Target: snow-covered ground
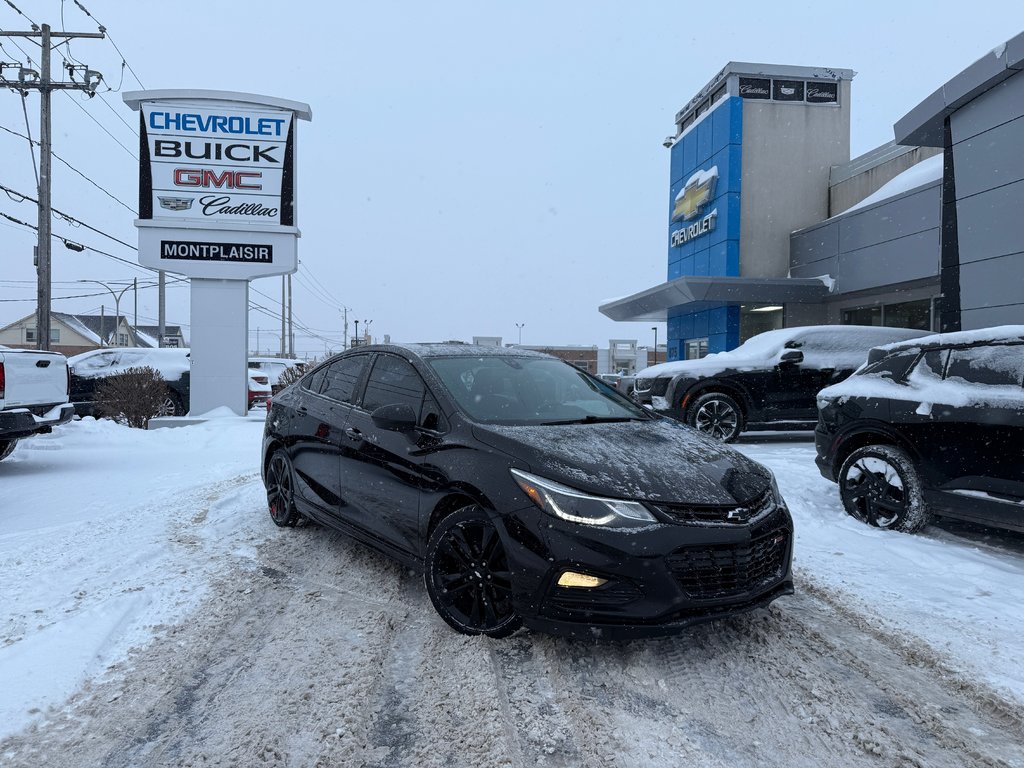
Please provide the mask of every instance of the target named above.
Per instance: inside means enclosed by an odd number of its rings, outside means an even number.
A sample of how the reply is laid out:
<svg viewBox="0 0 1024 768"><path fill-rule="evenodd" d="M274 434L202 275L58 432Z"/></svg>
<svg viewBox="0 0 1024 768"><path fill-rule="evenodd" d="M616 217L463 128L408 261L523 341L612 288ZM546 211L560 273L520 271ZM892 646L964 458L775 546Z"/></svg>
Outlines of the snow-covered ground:
<svg viewBox="0 0 1024 768"><path fill-rule="evenodd" d="M228 417L191 427L144 432L86 418L24 442L0 466L0 585L0 739L57 720L70 696L124 674L129 652L147 657L147 643L174 648L176 628L225 608L224 589L251 597L294 580L305 601L336 600L352 612L327 619L313 603L301 625L352 648L351 658L336 658L346 685L353 685L380 616L358 616L357 607L406 615L401 623L387 618L380 631L413 633L410 642L446 642L445 653L463 654L488 674L538 667L536 678L507 678L542 700L559 695L545 680L549 674L577 675L580 690L601 698L613 695L601 680L605 663L611 680L664 689L665 679L649 679L641 661L649 654L656 669L664 653L679 660L680 646L655 641L603 648L537 638L465 641L451 634L432 613L416 579L381 558L367 557L357 544L340 549L336 537L320 529L283 533L269 522L258 470L261 421ZM900 664L924 664L995 693L1004 714L1024 704L1024 537L930 527L915 537L874 530L846 517L834 487L818 475L808 437L746 436L739 449L772 468L795 517L797 589L806 598L783 598L773 623L728 624L689 637L687 643L741 681L753 672L733 664L763 664L767 638L793 625L855 669L874 644ZM302 548L315 541L326 546L306 574L287 575L259 553L290 551L302 563ZM408 686L398 678L422 669L421 648L411 645L389 663L399 697ZM649 738L649 723L621 720L648 699L637 700L618 709L616 739ZM267 614L283 615L302 606L255 600ZM493 739L516 738L522 754L530 754L522 737L489 723ZM843 696L828 693L814 673L801 696ZM495 711L503 718L524 704L511 693ZM867 754L887 731L882 730L858 741ZM730 643L749 648L732 661L723 661ZM868 676L883 688L900 688L880 672ZM779 693L775 702L791 709L798 694ZM308 624L317 615L337 626L328 631ZM642 764L675 765L671 752ZM793 670L793 658L778 656L779 669ZM680 737L677 758L686 754L689 735ZM834 710L818 719L837 729ZM843 624L829 624L824 615L846 617ZM854 631L870 633L868 640L854 641ZM780 677L766 672L761 687ZM354 557L350 568L334 561ZM692 764L719 764L704 757ZM757 764L751 757L732 764ZM838 687L848 672L831 681Z"/></svg>

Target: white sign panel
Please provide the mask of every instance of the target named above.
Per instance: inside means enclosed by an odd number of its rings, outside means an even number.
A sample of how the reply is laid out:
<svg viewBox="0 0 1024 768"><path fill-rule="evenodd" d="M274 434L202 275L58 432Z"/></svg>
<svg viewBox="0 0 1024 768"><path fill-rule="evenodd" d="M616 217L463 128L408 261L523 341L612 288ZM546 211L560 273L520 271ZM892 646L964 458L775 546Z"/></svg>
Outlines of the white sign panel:
<svg viewBox="0 0 1024 768"><path fill-rule="evenodd" d="M215 227L221 224L294 225L294 157L293 112L227 103L145 102L141 104L145 155L141 160L140 193L140 220L153 219L169 226L187 226L188 221L200 221Z"/></svg>

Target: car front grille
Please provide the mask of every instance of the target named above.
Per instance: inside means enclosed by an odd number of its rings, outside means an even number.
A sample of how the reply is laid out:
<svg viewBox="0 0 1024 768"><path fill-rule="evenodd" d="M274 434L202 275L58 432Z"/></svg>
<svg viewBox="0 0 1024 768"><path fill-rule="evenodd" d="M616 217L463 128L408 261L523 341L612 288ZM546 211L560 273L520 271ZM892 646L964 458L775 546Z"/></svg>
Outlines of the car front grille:
<svg viewBox="0 0 1024 768"><path fill-rule="evenodd" d="M649 502L650 506L675 522L736 525L754 523L764 518L777 508L772 490L768 490L753 502L743 505L697 505L654 503Z"/></svg>
<svg viewBox="0 0 1024 768"><path fill-rule="evenodd" d="M785 574L791 535L787 528L774 528L747 543L716 545L682 548L667 558L668 565L681 588L692 599L707 600L731 597L751 592L779 580Z"/></svg>

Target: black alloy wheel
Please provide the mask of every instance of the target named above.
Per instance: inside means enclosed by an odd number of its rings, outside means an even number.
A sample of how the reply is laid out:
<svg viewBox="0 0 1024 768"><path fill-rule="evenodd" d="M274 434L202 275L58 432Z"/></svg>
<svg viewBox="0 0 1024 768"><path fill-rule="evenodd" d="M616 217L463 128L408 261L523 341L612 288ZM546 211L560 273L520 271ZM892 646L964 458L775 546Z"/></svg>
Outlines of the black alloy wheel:
<svg viewBox="0 0 1024 768"><path fill-rule="evenodd" d="M743 414L738 404L731 396L718 392L712 392L699 396L690 407L688 423L699 431L724 442L733 442L743 430Z"/></svg>
<svg viewBox="0 0 1024 768"><path fill-rule="evenodd" d="M284 450L279 449L273 454L267 470L265 483L267 491L268 506L272 520L279 527L294 527L300 518L294 502L294 477L290 460Z"/></svg>
<svg viewBox="0 0 1024 768"><path fill-rule="evenodd" d="M843 462L838 479L842 501L847 513L859 520L875 527L910 533L920 530L928 521L928 513L923 500L920 481L912 462L905 452L895 447L884 445L873 445L857 449Z"/></svg>
<svg viewBox="0 0 1024 768"><path fill-rule="evenodd" d="M469 635L484 635L494 638L508 637L522 625L521 618L515 613L512 602L512 575L498 531L481 508L475 505L461 509L441 521L431 535L427 547L425 563L425 581L428 594L437 612L456 631Z"/></svg>

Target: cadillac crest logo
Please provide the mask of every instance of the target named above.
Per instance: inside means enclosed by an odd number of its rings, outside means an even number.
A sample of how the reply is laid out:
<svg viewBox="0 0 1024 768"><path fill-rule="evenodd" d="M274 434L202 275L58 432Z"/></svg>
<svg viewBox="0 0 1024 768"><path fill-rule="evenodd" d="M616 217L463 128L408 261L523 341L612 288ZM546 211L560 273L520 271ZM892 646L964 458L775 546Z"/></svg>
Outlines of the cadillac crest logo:
<svg viewBox="0 0 1024 768"><path fill-rule="evenodd" d="M158 197L161 207L173 211L178 211L187 210L191 208L193 202L193 198L175 197L167 197L162 196Z"/></svg>

